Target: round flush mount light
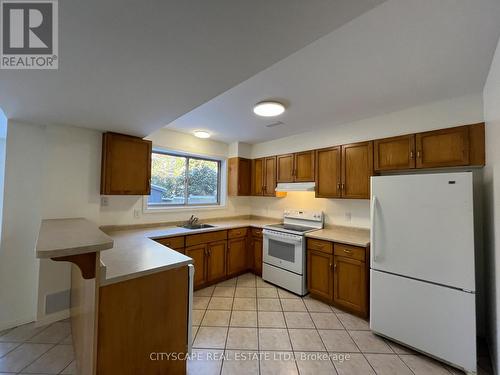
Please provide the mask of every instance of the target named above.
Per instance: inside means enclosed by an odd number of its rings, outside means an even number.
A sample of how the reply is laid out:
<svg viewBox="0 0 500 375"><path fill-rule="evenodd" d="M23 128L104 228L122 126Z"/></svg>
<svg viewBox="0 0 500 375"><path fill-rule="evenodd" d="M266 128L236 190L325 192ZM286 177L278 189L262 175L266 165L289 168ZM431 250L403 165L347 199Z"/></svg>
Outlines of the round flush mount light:
<svg viewBox="0 0 500 375"><path fill-rule="evenodd" d="M204 138L202 139L210 138L210 133L209 133L205 131L197 130L198 131L194 131L194 136L195 136L199 138Z"/></svg>
<svg viewBox="0 0 500 375"><path fill-rule="evenodd" d="M256 115L266 117L270 117L277 116L281 114L285 111L285 108L283 104L279 102L273 101L263 101L258 103L254 106L253 110Z"/></svg>

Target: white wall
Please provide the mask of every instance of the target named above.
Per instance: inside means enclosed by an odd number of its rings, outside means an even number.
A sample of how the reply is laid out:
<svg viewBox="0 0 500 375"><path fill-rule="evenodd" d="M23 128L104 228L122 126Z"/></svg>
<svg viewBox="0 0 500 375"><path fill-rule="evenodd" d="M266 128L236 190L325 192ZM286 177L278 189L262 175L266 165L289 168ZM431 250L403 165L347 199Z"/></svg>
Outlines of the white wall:
<svg viewBox="0 0 500 375"><path fill-rule="evenodd" d="M437 102L351 123L346 124L319 131L310 132L253 145L252 150L252 158L331 146L348 143L392 136L479 122L483 122L483 107L482 96L478 94L444 101ZM288 194L287 198L251 198L252 214L274 217L280 217L284 208L304 208L308 207L324 210L327 224L369 227L369 202L365 200L315 199L313 192L301 192Z"/></svg>
<svg viewBox="0 0 500 375"><path fill-rule="evenodd" d="M40 180L42 180L42 162L44 155L44 127L9 122L6 148L7 154L6 159L2 231L3 235L0 250L0 330L21 323L34 320L36 316L38 273L38 262L35 257L34 249L40 223L42 199Z"/></svg>
<svg viewBox="0 0 500 375"><path fill-rule="evenodd" d="M487 274L488 298L488 324L490 353L496 374L500 374L500 331L498 311L500 307L500 183L500 57L500 41L499 41L484 90L484 113L486 125L486 167L484 171L484 208L486 263L488 265Z"/></svg>

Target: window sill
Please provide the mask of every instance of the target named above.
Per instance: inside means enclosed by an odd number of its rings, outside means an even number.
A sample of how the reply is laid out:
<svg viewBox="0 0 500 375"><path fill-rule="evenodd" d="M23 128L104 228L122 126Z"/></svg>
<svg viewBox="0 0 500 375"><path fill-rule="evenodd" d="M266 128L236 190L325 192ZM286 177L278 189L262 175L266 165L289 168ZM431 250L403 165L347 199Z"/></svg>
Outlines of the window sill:
<svg viewBox="0 0 500 375"><path fill-rule="evenodd" d="M167 213L191 211L206 210L220 210L228 208L226 205L219 205L197 206L184 206L162 207L155 208L147 206L147 199L143 207L143 213L147 214L154 213Z"/></svg>

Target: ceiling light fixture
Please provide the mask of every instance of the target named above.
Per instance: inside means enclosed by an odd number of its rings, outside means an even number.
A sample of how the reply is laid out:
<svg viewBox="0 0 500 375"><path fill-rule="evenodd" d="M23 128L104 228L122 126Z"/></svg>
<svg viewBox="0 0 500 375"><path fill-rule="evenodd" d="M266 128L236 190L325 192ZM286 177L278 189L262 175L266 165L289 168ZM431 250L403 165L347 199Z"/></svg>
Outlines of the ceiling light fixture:
<svg viewBox="0 0 500 375"><path fill-rule="evenodd" d="M203 139L210 138L210 133L206 132L207 131L203 131L197 130L199 131L194 131L194 136L198 137Z"/></svg>
<svg viewBox="0 0 500 375"><path fill-rule="evenodd" d="M277 116L281 114L285 111L285 108L283 104L275 101L263 101L256 104L253 109L254 113L257 115L265 117L270 117Z"/></svg>

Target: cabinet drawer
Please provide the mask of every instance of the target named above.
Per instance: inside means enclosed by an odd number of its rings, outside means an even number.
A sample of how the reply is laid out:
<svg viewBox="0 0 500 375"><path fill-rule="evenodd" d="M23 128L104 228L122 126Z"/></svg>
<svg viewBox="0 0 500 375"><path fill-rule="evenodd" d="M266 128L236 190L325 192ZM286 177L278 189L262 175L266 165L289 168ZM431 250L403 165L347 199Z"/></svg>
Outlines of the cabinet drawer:
<svg viewBox="0 0 500 375"><path fill-rule="evenodd" d="M253 237L257 237L261 238L263 234L261 228L251 228L251 234Z"/></svg>
<svg viewBox="0 0 500 375"><path fill-rule="evenodd" d="M195 245L200 244L213 242L226 240L227 238L227 231L214 231L216 232L212 232L190 235L186 236L186 247Z"/></svg>
<svg viewBox="0 0 500 375"><path fill-rule="evenodd" d="M361 261L365 261L366 248L358 247L348 245L340 244L335 243L334 248L334 255L338 256L342 256Z"/></svg>
<svg viewBox="0 0 500 375"><path fill-rule="evenodd" d="M178 237L173 237L156 239L155 241L163 245L173 249L179 249L184 248L184 236L180 236Z"/></svg>
<svg viewBox="0 0 500 375"><path fill-rule="evenodd" d="M331 242L327 241L320 240L314 239L308 239L307 242L307 247L308 249L322 251L326 253L332 254L333 252L333 245Z"/></svg>
<svg viewBox="0 0 500 375"><path fill-rule="evenodd" d="M248 228L236 228L238 229L234 229L228 230L228 237L229 239L243 237L247 235Z"/></svg>

